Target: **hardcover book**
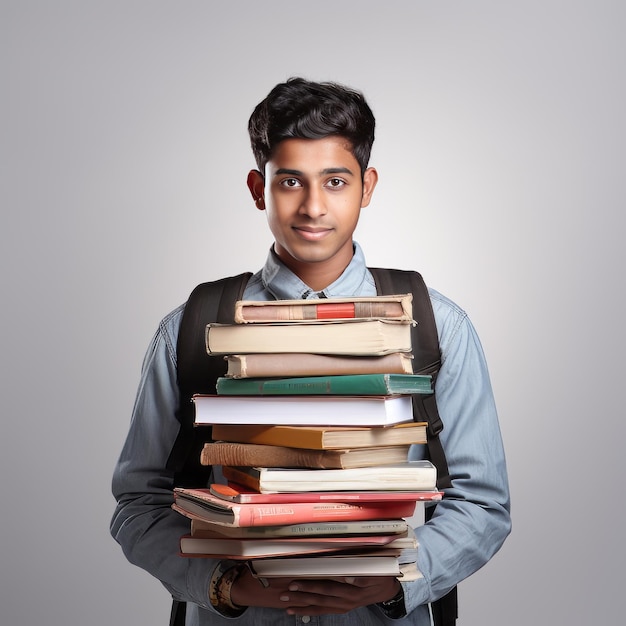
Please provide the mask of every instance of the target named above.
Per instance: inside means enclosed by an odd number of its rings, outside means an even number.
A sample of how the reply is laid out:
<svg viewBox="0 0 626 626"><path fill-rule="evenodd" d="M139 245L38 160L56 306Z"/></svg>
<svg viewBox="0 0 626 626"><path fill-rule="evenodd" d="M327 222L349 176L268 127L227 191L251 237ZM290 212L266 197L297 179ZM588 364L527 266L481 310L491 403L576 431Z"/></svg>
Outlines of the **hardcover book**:
<svg viewBox="0 0 626 626"><path fill-rule="evenodd" d="M227 526L265 526L314 522L345 520L389 519L409 517L414 513L416 503L411 501L352 503L332 502L300 502L273 504L239 504L216 497L207 489L175 488L172 508L187 517L200 519Z"/></svg>
<svg viewBox="0 0 626 626"><path fill-rule="evenodd" d="M212 537L255 538L259 539L287 537L326 537L364 535L401 535L407 532L408 526L407 522L404 518L379 520L341 520L326 522L313 522L281 525L240 527L219 525L209 521L191 517L191 524L190 535L197 537ZM415 509L424 508L423 503L418 503Z"/></svg>
<svg viewBox="0 0 626 626"><path fill-rule="evenodd" d="M324 450L416 444L426 444L426 422L408 422L385 427L309 426L238 424L215 424L212 429L212 439L232 442L251 443L309 449Z"/></svg>
<svg viewBox="0 0 626 626"><path fill-rule="evenodd" d="M341 354L370 356L411 351L411 321L379 320L346 320L342 322L323 322L260 324L208 324L206 330L206 350L211 355L224 355L258 353L287 353L302 352L322 354Z"/></svg>
<svg viewBox="0 0 626 626"><path fill-rule="evenodd" d="M250 562L250 568L253 574L260 578L286 577L295 578L320 578L354 576L402 576L397 554L380 554L374 555L366 553L355 555L304 556L295 558L268 558L256 559Z"/></svg>
<svg viewBox="0 0 626 626"><path fill-rule="evenodd" d="M355 396L366 395L378 396L404 394L432 394L432 376L415 374L379 374L337 375L279 378L257 378L237 379L225 377L218 377L216 387L218 395L351 395Z"/></svg>
<svg viewBox="0 0 626 626"><path fill-rule="evenodd" d="M180 552L182 556L192 556L215 557L238 559L248 559L292 555L300 555L361 549L386 547L392 549L409 549L416 546L415 536L409 536L405 532L405 536L391 535L384 535L336 537L306 537L249 539L219 537L210 538L185 535L180 540Z"/></svg>
<svg viewBox="0 0 626 626"><path fill-rule="evenodd" d="M331 396L327 395L305 396L227 396L198 394L193 396L196 424L245 424L336 425L380 426L413 421L412 401L410 396Z"/></svg>
<svg viewBox="0 0 626 626"><path fill-rule="evenodd" d="M408 461L409 445L369 448L359 448L339 450L310 450L299 448L258 444L218 442L204 444L200 459L202 465L227 465L317 468L341 468L362 467L396 463Z"/></svg>
<svg viewBox="0 0 626 626"><path fill-rule="evenodd" d="M326 375L344 375L378 373L389 373L408 374L412 373L412 354L403 352L396 352L381 356L328 355L305 353L273 353L251 354L236 354L225 357L228 362L226 376L234 378L303 376Z"/></svg>
<svg viewBox="0 0 626 626"><path fill-rule="evenodd" d="M222 472L226 479L262 493L284 492L331 491L367 491L384 490L391 491L436 490L436 469L430 461L420 460L391 465L344 469L298 469L275 467L252 467L222 466Z"/></svg>
<svg viewBox="0 0 626 626"><path fill-rule="evenodd" d="M251 323L284 322L283 321L297 322L313 320L334 320L376 318L402 320L410 320L412 315L412 294L366 297L325 299L317 301L305 300L247 301L238 301L235 305L235 322L240 324Z"/></svg>
<svg viewBox="0 0 626 626"><path fill-rule="evenodd" d="M436 491L340 491L335 492L321 491L306 492L262 493L234 483L226 484L211 484L209 490L211 494L221 499L237 503L264 503L268 504L275 503L306 502L341 502L348 503L398 501L405 500L421 502L435 502L441 500L444 492Z"/></svg>

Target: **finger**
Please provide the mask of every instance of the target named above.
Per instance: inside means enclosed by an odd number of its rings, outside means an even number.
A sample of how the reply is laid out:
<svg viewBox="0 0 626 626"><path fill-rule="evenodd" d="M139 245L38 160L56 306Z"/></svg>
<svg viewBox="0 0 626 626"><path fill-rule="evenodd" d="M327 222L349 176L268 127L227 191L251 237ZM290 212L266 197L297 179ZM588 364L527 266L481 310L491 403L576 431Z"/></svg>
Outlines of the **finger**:
<svg viewBox="0 0 626 626"><path fill-rule="evenodd" d="M281 595L281 600L285 602L292 611L292 614L309 614L344 613L357 607L371 603L368 592L343 583L335 582L322 582L310 584L308 580L306 588L299 582L292 583L286 592Z"/></svg>

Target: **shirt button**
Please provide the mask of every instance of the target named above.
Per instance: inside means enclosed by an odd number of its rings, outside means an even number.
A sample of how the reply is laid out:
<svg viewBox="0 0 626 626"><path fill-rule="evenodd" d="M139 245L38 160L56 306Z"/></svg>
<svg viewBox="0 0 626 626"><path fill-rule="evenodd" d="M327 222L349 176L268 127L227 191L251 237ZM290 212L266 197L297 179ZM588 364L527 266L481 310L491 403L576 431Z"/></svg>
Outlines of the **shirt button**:
<svg viewBox="0 0 626 626"><path fill-rule="evenodd" d="M310 616L306 615L305 615L301 617L301 621L304 623L309 623L311 619Z"/></svg>

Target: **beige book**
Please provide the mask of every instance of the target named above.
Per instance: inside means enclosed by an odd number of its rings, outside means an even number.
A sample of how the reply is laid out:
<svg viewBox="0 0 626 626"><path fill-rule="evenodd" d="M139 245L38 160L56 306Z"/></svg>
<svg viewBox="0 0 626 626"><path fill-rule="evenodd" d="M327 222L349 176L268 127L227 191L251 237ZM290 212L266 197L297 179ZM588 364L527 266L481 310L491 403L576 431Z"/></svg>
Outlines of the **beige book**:
<svg viewBox="0 0 626 626"><path fill-rule="evenodd" d="M345 520L326 522L315 522L274 526L240 527L229 527L194 518L191 522L190 535L198 537L218 537L222 536L244 538L298 537L317 536L373 535L380 534L393 534L404 536L408 530L408 525L405 519L373 520ZM424 503L417 503L416 508L424 508Z"/></svg>
<svg viewBox="0 0 626 626"><path fill-rule="evenodd" d="M263 538L259 539L249 538L201 537L185 535L180 540L180 553L189 556L198 556L243 559L296 555L318 554L340 552L348 550L378 549L382 547L392 550L413 548L416 543L414 537L397 538L393 535L325 537Z"/></svg>
<svg viewBox="0 0 626 626"><path fill-rule="evenodd" d="M295 324L287 323L265 324L207 324L205 339L207 352L212 355L224 355L258 353L301 353L334 354L368 356L382 355L394 352L411 352L411 330L412 322L406 321L378 320L346 320L342 322L311 322Z"/></svg>
<svg viewBox="0 0 626 626"><path fill-rule="evenodd" d="M320 469L269 467L248 467L222 466L222 473L227 480L262 493L282 492L297 493L311 491L338 491L381 490L390 492L415 490L432 491L436 489L436 469L430 461L421 460L390 465L342 469Z"/></svg>
<svg viewBox="0 0 626 626"><path fill-rule="evenodd" d="M323 355L319 354L295 353L238 354L227 356L228 368L226 376L233 378L300 376L329 375L345 375L389 373L408 374L412 373L412 355L408 353L396 352L387 355L370 357L364 356Z"/></svg>

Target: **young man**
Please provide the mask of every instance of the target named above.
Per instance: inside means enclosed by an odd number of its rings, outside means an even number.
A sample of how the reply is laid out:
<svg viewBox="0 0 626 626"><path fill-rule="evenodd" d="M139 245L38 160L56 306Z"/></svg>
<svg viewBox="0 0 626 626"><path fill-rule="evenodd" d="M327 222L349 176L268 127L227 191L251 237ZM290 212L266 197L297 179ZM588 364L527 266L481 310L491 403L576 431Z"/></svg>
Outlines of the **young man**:
<svg viewBox="0 0 626 626"><path fill-rule="evenodd" d="M394 623L424 626L431 623L428 605L487 562L500 547L510 530L509 499L505 460L486 364L475 332L465 313L442 295L430 289L443 362L436 384L437 407L445 425L441 435L453 484L428 523L416 529L419 545L417 564L421 577L409 583L386 577L315 580L274 579L264 588L245 567L226 561L178 557L179 537L190 529L186 518L171 510L173 477L166 465L180 426L175 416L179 401L176 372L176 340L184 305L163 319L146 355L130 430L113 477L113 490L118 502L111 529L129 560L155 575L176 598L187 603L186 625L241 623L262 626L305 623L356 626ZM374 137L374 116L361 94L339 85L292 79L275 87L253 112L248 126L258 169L249 173L247 183L257 208L265 212L275 241L263 268L249 280L243 297L256 300L365 296L376 294L375 283L365 264L363 252L352 238L362 208L368 205L377 182L377 170L367 166ZM414 446L414 458L421 453L421 447Z"/></svg>

